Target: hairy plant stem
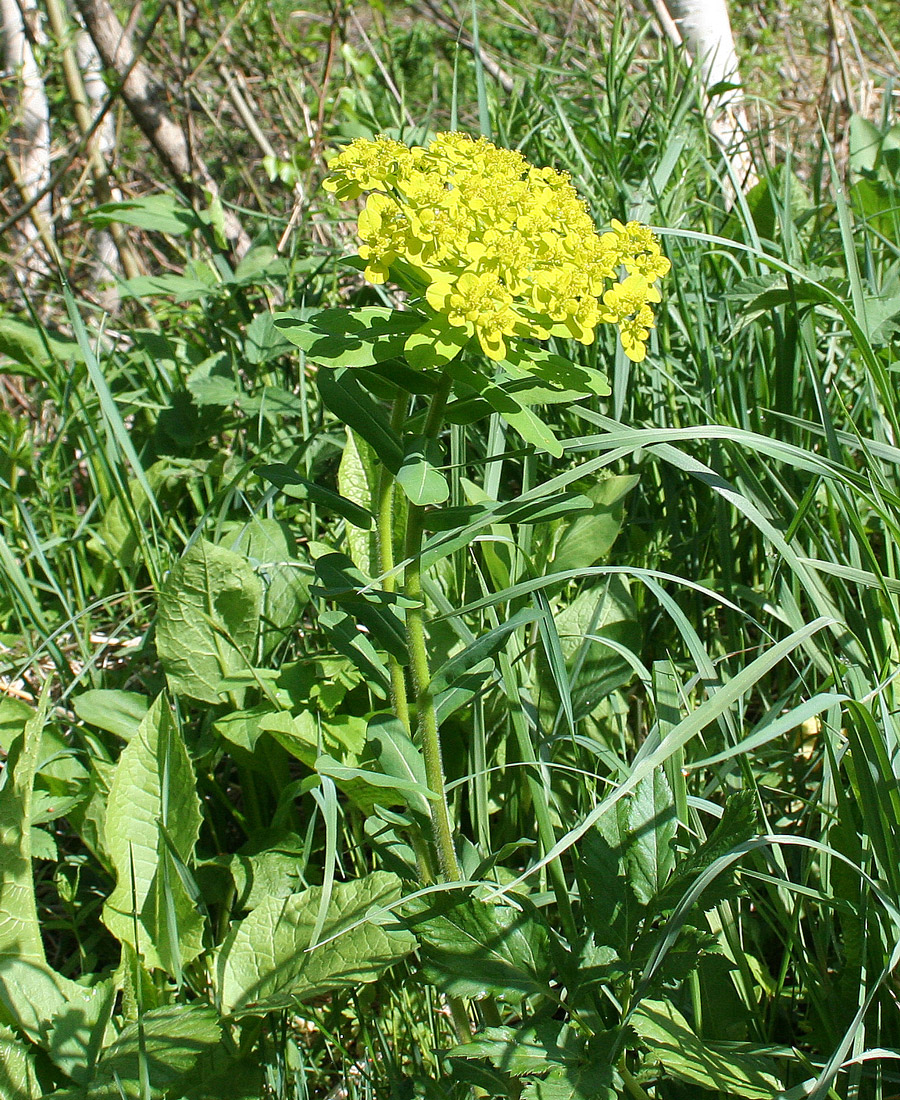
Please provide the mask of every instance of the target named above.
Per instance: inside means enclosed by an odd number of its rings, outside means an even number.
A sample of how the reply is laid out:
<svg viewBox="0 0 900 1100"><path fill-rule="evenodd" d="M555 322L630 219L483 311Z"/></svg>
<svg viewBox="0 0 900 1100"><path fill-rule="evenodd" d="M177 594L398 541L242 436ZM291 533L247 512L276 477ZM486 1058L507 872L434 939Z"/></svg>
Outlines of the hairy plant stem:
<svg viewBox="0 0 900 1100"><path fill-rule="evenodd" d="M415 697L419 733L429 789L437 796L431 804L432 827L441 870L446 881L459 881L462 877L454 846L449 810L444 785L440 738L434 699L431 688L431 672L427 652L424 599L421 575L421 552L424 527L424 506L409 504L404 555L408 562L404 575L404 594L414 604L406 610L407 641L409 650L411 679ZM432 398L422 432L427 439L435 439L439 434L445 406L450 393L452 382L446 374Z"/></svg>
<svg viewBox="0 0 900 1100"><path fill-rule="evenodd" d="M391 471L381 463L377 488L376 505L377 539L380 572L382 576L382 587L385 592L394 592L396 588L394 553L394 480ZM408 732L412 731L409 704L404 669L392 654L389 658L392 703L394 713ZM409 398L406 392L401 390L394 401L391 417L391 427L400 435L407 413Z"/></svg>

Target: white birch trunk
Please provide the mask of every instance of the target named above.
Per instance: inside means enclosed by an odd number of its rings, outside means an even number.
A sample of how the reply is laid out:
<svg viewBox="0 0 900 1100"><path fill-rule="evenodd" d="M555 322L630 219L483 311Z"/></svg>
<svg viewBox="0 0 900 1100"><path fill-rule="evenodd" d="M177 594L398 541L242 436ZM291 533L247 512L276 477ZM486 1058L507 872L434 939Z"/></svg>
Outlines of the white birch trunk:
<svg viewBox="0 0 900 1100"><path fill-rule="evenodd" d="M34 35L40 36L35 0L0 0L0 21L2 25L4 69L18 78L17 100L8 106L10 117L15 120L7 153L8 163L24 203L31 203L48 185L51 172L51 151L49 107L44 85L26 32L25 17L32 16ZM49 271L52 248L52 197L48 190L33 203L28 218L23 218L17 227L25 241L23 251L27 266L26 283L31 284Z"/></svg>
<svg viewBox="0 0 900 1100"><path fill-rule="evenodd" d="M738 55L735 46L726 0L664 0L669 19L661 18L664 30L672 37L677 33L691 56L698 63L707 101L707 117L711 131L721 146L738 184L744 189L750 189L757 181L748 140L749 128L745 108ZM715 90L721 84L731 85L723 90ZM663 0L656 0L657 9L661 8Z"/></svg>

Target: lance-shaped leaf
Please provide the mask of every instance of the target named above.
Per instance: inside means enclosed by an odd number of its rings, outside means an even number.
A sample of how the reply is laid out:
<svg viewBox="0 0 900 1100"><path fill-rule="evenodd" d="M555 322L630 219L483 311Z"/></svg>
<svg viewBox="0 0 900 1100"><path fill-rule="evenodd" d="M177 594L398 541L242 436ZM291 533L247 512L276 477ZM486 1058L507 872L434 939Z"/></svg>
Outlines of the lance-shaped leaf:
<svg viewBox="0 0 900 1100"><path fill-rule="evenodd" d="M311 587L311 593L335 601L369 631L375 643L386 650L403 664L408 661L404 623L398 609L410 604L404 597L372 587L368 578L359 571L347 555L336 552L320 556L315 563L315 571L323 586Z"/></svg>
<svg viewBox="0 0 900 1100"><path fill-rule="evenodd" d="M106 844L117 875L116 886L104 906L103 921L118 939L134 948L148 965L175 974L202 951L203 919L185 881L183 871L190 863L202 820L191 764L164 697L159 695L118 761L108 798L105 824Z"/></svg>
<svg viewBox="0 0 900 1100"><path fill-rule="evenodd" d="M377 456L392 472L396 472L402 463L403 453L400 439L391 427L383 406L373 399L351 370L341 368L336 370L320 369L315 378L324 404L345 424L369 443Z"/></svg>
<svg viewBox="0 0 900 1100"><path fill-rule="evenodd" d="M335 885L315 948L309 950L322 899L322 888L317 886L285 898L267 898L232 929L219 951L216 963L218 994L224 1011L235 1016L258 1014L291 1006L326 993L351 988L376 979L385 969L415 948L415 938L408 933L376 923L379 908L394 903L400 896L400 878L385 872L375 872L360 879Z"/></svg>

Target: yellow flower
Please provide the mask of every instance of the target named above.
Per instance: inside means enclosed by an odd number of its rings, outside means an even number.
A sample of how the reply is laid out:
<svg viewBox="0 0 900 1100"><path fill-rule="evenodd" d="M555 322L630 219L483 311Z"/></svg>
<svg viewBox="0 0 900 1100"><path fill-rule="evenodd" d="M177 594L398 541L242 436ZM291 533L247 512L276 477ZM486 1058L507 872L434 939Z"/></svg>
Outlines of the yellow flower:
<svg viewBox="0 0 900 1100"><path fill-rule="evenodd" d="M461 133L438 133L427 146L409 148L386 137L354 141L330 163L331 174L323 186L342 200L371 192L359 216L360 256L366 260L366 277L377 284L386 281L392 263L402 259L423 278L428 306L469 338L476 337L487 356L498 361L506 357L508 337L543 339L556 334L591 343L598 323L617 324L626 354L637 362L644 357L653 317L649 303L661 301L655 284L670 268L653 233L641 223L612 221L610 232L598 236L589 212L565 172L530 165L518 151L500 149L484 138L475 140Z"/></svg>

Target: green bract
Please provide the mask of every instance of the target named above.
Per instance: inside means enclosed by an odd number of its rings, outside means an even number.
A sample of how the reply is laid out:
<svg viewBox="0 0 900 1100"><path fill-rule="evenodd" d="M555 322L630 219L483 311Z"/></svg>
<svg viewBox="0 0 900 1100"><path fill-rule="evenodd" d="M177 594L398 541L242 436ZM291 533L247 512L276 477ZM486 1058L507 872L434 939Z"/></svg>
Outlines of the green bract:
<svg viewBox="0 0 900 1100"><path fill-rule="evenodd" d="M591 344L598 323L616 323L626 355L635 362L644 359L653 313L650 304L661 300L655 284L671 267L650 229L636 222L612 222L611 232L598 234L588 211L564 172L531 166L521 154L459 133L438 133L427 147L410 147L388 138L356 139L332 161L324 187L345 201L370 192L358 219L359 256L366 261L365 278L376 284L384 283L395 260L404 260L425 280L427 304L468 338L476 335L485 354L496 361L506 358L508 337L567 336Z"/></svg>

